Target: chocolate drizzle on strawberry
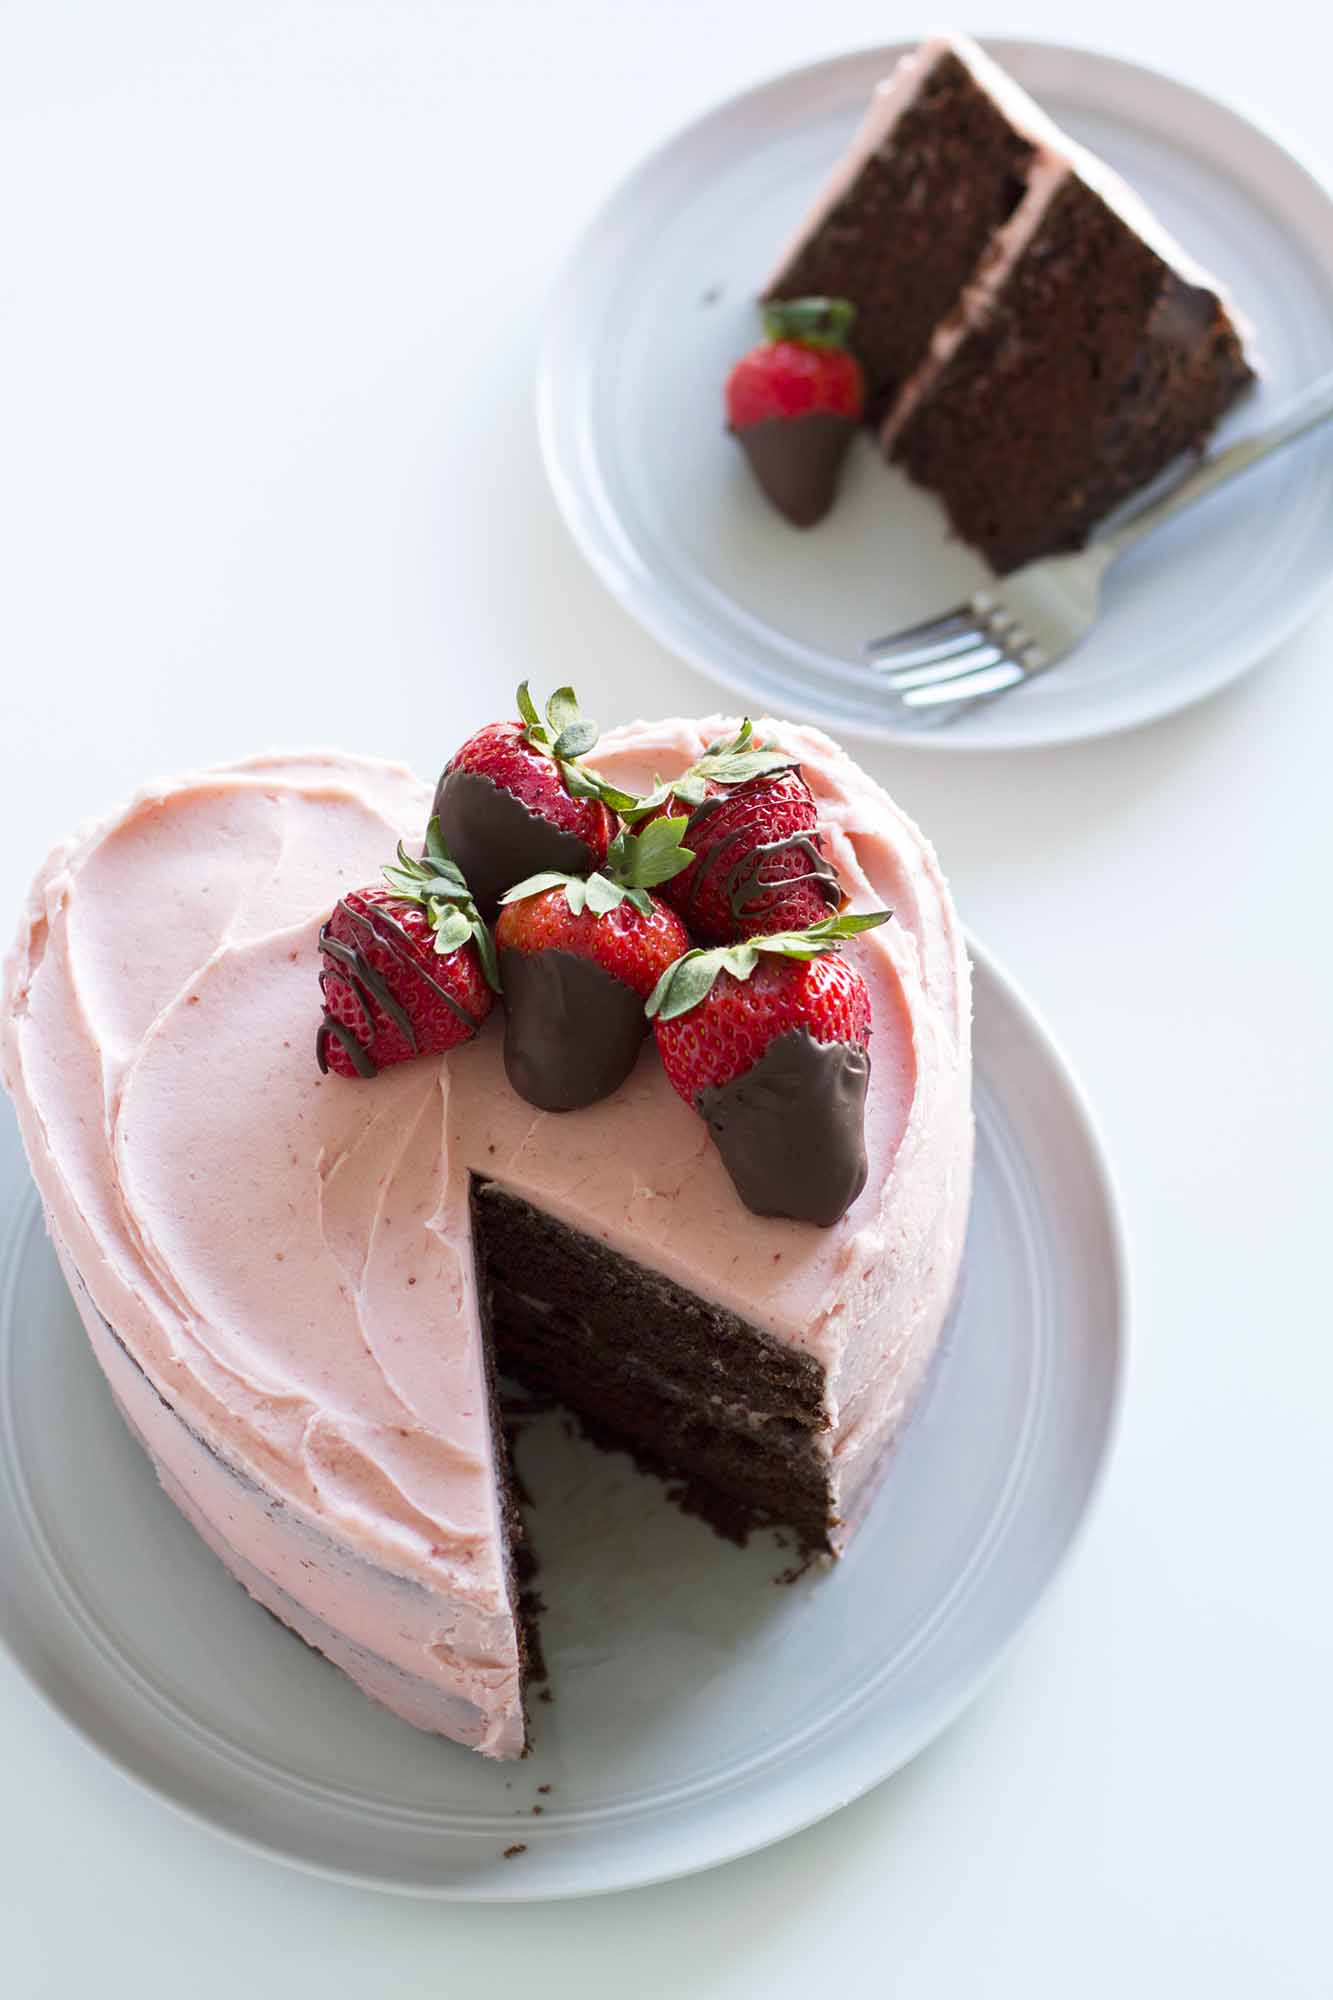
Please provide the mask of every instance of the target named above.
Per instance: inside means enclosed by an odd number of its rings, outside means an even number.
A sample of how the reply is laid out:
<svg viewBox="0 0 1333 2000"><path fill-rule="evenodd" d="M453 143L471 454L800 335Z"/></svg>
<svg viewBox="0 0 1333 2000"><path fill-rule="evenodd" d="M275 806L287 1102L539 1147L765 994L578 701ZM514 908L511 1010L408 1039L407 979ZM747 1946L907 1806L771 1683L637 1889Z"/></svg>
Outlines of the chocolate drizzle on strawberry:
<svg viewBox="0 0 1333 2000"><path fill-rule="evenodd" d="M414 1055L420 1045L408 1012L395 997L384 978L359 947L350 947L331 935L327 922L319 934L320 951L336 965L321 969L320 985L327 998L327 982L342 978L353 990L373 1035L376 1004L405 1037ZM414 978L423 981L472 1034L480 1023L447 989L424 969L407 933L387 909L377 907L374 920L342 898L336 907L354 928L367 934ZM368 1042L362 1042L347 1025L337 1020L326 1007L316 1038L316 1056L321 1073L329 1073L327 1052L330 1035L336 1038L360 1076L370 1079L380 1074Z"/></svg>
<svg viewBox="0 0 1333 2000"><path fill-rule="evenodd" d="M844 897L836 869L823 852L818 834L793 833L771 842L749 842L752 821L740 823L704 854L689 884L682 914L689 923L702 889L728 855L732 857L720 884L733 919L739 924L764 895L771 891L777 902L802 884L815 883L828 908L838 910ZM691 813L684 838L687 842L712 813L731 803L734 798L719 794L704 799ZM808 865L804 870L793 875L764 878L765 865L772 859L791 853L803 854Z"/></svg>

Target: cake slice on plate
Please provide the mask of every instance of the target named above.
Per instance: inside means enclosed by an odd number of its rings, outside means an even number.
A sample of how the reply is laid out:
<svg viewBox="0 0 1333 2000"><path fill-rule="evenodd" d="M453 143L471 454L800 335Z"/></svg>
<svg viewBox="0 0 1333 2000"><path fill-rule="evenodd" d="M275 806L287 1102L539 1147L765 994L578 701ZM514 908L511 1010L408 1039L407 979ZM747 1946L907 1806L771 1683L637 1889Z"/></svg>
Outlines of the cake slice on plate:
<svg viewBox="0 0 1333 2000"><path fill-rule="evenodd" d="M526 1660L517 1521L493 1386L497 1369L561 1396L598 1434L690 1482L724 1523L785 1522L809 1550L836 1554L865 1511L934 1356L962 1256L972 1156L969 979L964 943L932 849L879 788L818 731L764 723L764 751L733 721L638 723L603 740L595 776L578 764L589 730L567 707L450 766L436 795L405 769L350 755L272 756L156 786L57 850L39 874L5 972L0 1058L57 1252L110 1389L172 1498L250 1593L404 1719L498 1758L523 1751ZM503 1005L485 987L478 913L427 827L444 819L492 870L507 954L550 949L554 970L523 985L525 1063L507 1053ZM605 1029L609 1008L636 1025L624 1076L581 1074L580 1110L545 1111L518 1093ZM656 925L674 953L661 1034L648 1028L635 931ZM736 1162L715 1143L759 1127L789 1133L792 1082L807 1141ZM751 1042L719 1069L713 1031L691 1038L690 1020L728 997ZM815 992L855 1001L843 1024L780 1011ZM683 829L696 859L657 926ZM368 896L401 841L399 906ZM833 1137L839 1181L809 1171L817 1140ZM766 1066L752 1030L759 1008L777 1009L760 1039L785 1059ZM590 996L582 1012L540 1007L545 993Z"/></svg>
<svg viewBox="0 0 1333 2000"><path fill-rule="evenodd" d="M794 237L764 293L769 302L819 296L850 301L857 313L850 342L865 371L868 414L887 453L943 501L955 531L1002 573L1044 553L1080 545L1098 521L1185 451L1198 448L1253 376L1239 321L1221 285L1182 251L1117 174L1072 140L973 42L942 34L903 59L875 93L863 124Z"/></svg>

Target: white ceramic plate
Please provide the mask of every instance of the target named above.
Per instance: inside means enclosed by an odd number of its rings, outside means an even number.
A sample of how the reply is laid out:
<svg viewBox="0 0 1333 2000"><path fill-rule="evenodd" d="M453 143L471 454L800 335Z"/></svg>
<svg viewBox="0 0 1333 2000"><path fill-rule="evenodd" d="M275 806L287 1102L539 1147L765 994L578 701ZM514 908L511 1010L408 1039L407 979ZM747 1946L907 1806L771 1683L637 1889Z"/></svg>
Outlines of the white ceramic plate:
<svg viewBox="0 0 1333 2000"><path fill-rule="evenodd" d="M815 531L794 532L762 501L721 418L726 369L757 337L754 298L784 241L859 119L871 89L904 49L896 44L794 71L722 105L669 141L623 183L574 251L551 305L539 376L539 421L546 464L561 508L584 553L612 592L662 642L762 710L799 715L885 741L923 741L893 727L882 691L859 657L864 640L958 603L986 574L979 558L949 540L941 508L858 439L837 508ZM1317 434L1150 538L1111 578L1103 623L1076 656L1043 678L923 740L936 749L998 749L1070 741L1143 723L1194 702L1255 665L1317 608L1333 581L1333 433ZM1123 172L1191 251L1225 280L1256 327L1264 384L1226 422L1223 440L1265 421L1284 399L1333 364L1333 201L1291 155L1236 113L1161 74L1101 55L1029 41L991 41L986 46L1068 130Z"/></svg>
<svg viewBox="0 0 1333 2000"><path fill-rule="evenodd" d="M934 1737L980 1689L1047 1586L1085 1512L1106 1450L1122 1363L1123 1272L1108 1176L1078 1092L1040 1025L988 960L979 958L976 996L977 1190L960 1295L932 1387L847 1558L830 1573L777 1582L791 1558L768 1533L740 1552L674 1509L655 1482L573 1437L559 1414L541 1419L520 1444L520 1470L533 1495L553 1701L533 1703L535 1751L518 1765L499 1766L412 1730L372 1704L243 1594L166 1498L114 1408L51 1254L10 1114L0 1130L0 1212L14 1215L0 1268L0 1633L35 1683L91 1743L171 1804L256 1849L328 1874L423 1895L494 1900L573 1895L642 1884L717 1864L811 1823L889 1775Z"/></svg>

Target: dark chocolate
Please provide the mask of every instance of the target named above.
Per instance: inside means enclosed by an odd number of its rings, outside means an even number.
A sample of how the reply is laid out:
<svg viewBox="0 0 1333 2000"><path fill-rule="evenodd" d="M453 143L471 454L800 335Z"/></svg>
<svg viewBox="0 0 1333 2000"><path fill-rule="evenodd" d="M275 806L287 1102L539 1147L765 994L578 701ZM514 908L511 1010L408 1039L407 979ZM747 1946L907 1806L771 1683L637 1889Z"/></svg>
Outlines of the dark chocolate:
<svg viewBox="0 0 1333 2000"><path fill-rule="evenodd" d="M341 980L351 987L368 1023L370 1039L364 1043L347 1025L338 1021L326 1007L316 1038L316 1057L321 1073L328 1073L327 1047L330 1036L336 1038L361 1078L377 1077L380 1068L371 1051L376 1029L375 1006L399 1029L414 1055L420 1047L410 1016L360 947L352 948L331 935L327 922L318 936L321 953L334 963L325 965L320 972L320 991L326 995L329 980ZM341 899L337 907L354 928L367 934L397 963L430 989L474 1035L480 1022L443 984L433 978L423 963L409 933L385 907L376 904L374 918Z"/></svg>
<svg viewBox="0 0 1333 2000"><path fill-rule="evenodd" d="M670 1480L670 1497L734 1540L767 1521L784 1523L808 1549L827 1549L833 1514L829 1461L821 1435L828 1427L824 1369L809 1355L773 1339L741 1318L534 1208L496 1184L473 1177L471 1187L473 1233L491 1307L490 1325L501 1375L576 1414L585 1434Z"/></svg>
<svg viewBox="0 0 1333 2000"><path fill-rule="evenodd" d="M771 892L778 901L805 882L815 882L828 908L840 909L844 896L837 870L823 852L820 836L813 827L770 842L752 842L753 819L741 822L708 849L687 878L689 883L682 914L689 923L702 887L731 851L737 849L724 874L721 890L736 925L742 925L749 910ZM715 810L732 803L730 795L716 795L705 798L690 815L684 839L686 846ZM786 877L767 875L764 868L771 858L798 851L808 864L802 872ZM754 797L757 819L763 791L756 790Z"/></svg>
<svg viewBox="0 0 1333 2000"><path fill-rule="evenodd" d="M792 418L767 418L744 426L736 433L764 495L796 527L810 527L822 519L833 506L844 456L857 425L852 419L826 411L811 411Z"/></svg>
<svg viewBox="0 0 1333 2000"><path fill-rule="evenodd" d="M500 954L506 1013L504 1053L506 1072L515 1091L528 1102L546 1111L567 1111L590 1105L614 1091L632 1071L648 1026L642 996L593 962L557 948L530 954L510 949Z"/></svg>
<svg viewBox="0 0 1333 2000"><path fill-rule="evenodd" d="M870 1071L869 1052L850 1043L819 1043L806 1030L792 1029L774 1039L751 1069L727 1085L701 1089L695 1105L708 1124L742 1202L754 1213L832 1226L845 1213L865 1185L864 1107Z"/></svg>
<svg viewBox="0 0 1333 2000"><path fill-rule="evenodd" d="M597 862L584 841L529 810L521 801L482 774L463 769L446 769L439 780L433 808L446 848L462 872L482 917L489 923L495 919L502 894L535 873L552 870L581 876L592 872Z"/></svg>

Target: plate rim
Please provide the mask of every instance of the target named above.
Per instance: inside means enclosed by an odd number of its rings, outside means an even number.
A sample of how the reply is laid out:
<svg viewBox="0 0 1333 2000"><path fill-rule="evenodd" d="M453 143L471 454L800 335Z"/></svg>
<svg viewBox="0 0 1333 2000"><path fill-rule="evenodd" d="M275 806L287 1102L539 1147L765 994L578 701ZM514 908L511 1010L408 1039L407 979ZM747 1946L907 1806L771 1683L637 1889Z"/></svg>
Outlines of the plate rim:
<svg viewBox="0 0 1333 2000"><path fill-rule="evenodd" d="M346 1866L316 1854L312 1843L287 1845L213 1815L199 1799L199 1771L165 1758L152 1770L116 1737L113 1702L79 1703L78 1694L88 1684L79 1665L67 1674L40 1669L32 1657L42 1643L25 1610L18 1608L14 1624L0 1620L0 1646L30 1687L98 1757L143 1792L194 1824L246 1851L318 1877L352 1886L430 1901L496 1904L571 1901L681 1879L757 1852L818 1823L899 1773L959 1718L1007 1662L1081 1546L1102 1494L1122 1419L1128 1365L1130 1282L1123 1211L1107 1152L1085 1090L1040 1011L990 953L968 932L966 945L979 981L989 984L1005 1012L1025 1029L1061 1100L1061 1123L1074 1138L1095 1192L1106 1253L1108 1371L1098 1434L1086 1464L1082 1501L1035 1585L976 1666L934 1699L920 1703L912 1728L883 1754L871 1757L851 1782L806 1798L750 1836L724 1836L690 1855L673 1854L664 1866L624 1867L610 1880L525 1885L522 1871L504 1872L494 1865L475 1878L432 1883ZM6 1306L17 1275L19 1247L32 1223L37 1192L32 1187L16 1205L0 1246L0 1269ZM56 1582L34 1565L41 1591L89 1644ZM14 1498L9 1478L0 1479L0 1525L12 1534ZM669 1807L643 1816L646 1827L692 1808ZM252 1798L257 1785L273 1790L273 1781L244 1776L242 1786ZM773 1786L760 1776L756 1796Z"/></svg>
<svg viewBox="0 0 1333 2000"><path fill-rule="evenodd" d="M581 270L637 191L672 154L724 115L798 80L816 84L839 70L874 63L888 67L919 42L866 43L805 63L791 64L710 101L633 160L587 218L563 256L544 305L534 388L535 415L541 459L556 507L577 549L614 601L665 651L745 701L763 700L741 672L717 663L690 621L620 561L596 503L583 495L560 439L558 356L563 323L580 288ZM882 746L928 753L994 755L1052 750L1149 727L1213 697L1268 662L1327 605L1333 594L1332 562L1277 614L1268 616L1262 643L1218 655L1223 664L1210 674L1173 681L1165 694L1154 697L1155 682L1129 711L996 739L954 728L921 731L832 713L795 690L783 690L783 709L795 718ZM976 39L1002 66L1028 55L1084 63L1162 86L1191 100L1205 115L1218 114L1243 128L1303 183L1305 194L1323 205L1333 232L1333 184L1302 152L1277 136L1244 103L1189 82L1170 69L1126 57L1095 43L983 34ZM1333 302L1332 257L1327 273Z"/></svg>

